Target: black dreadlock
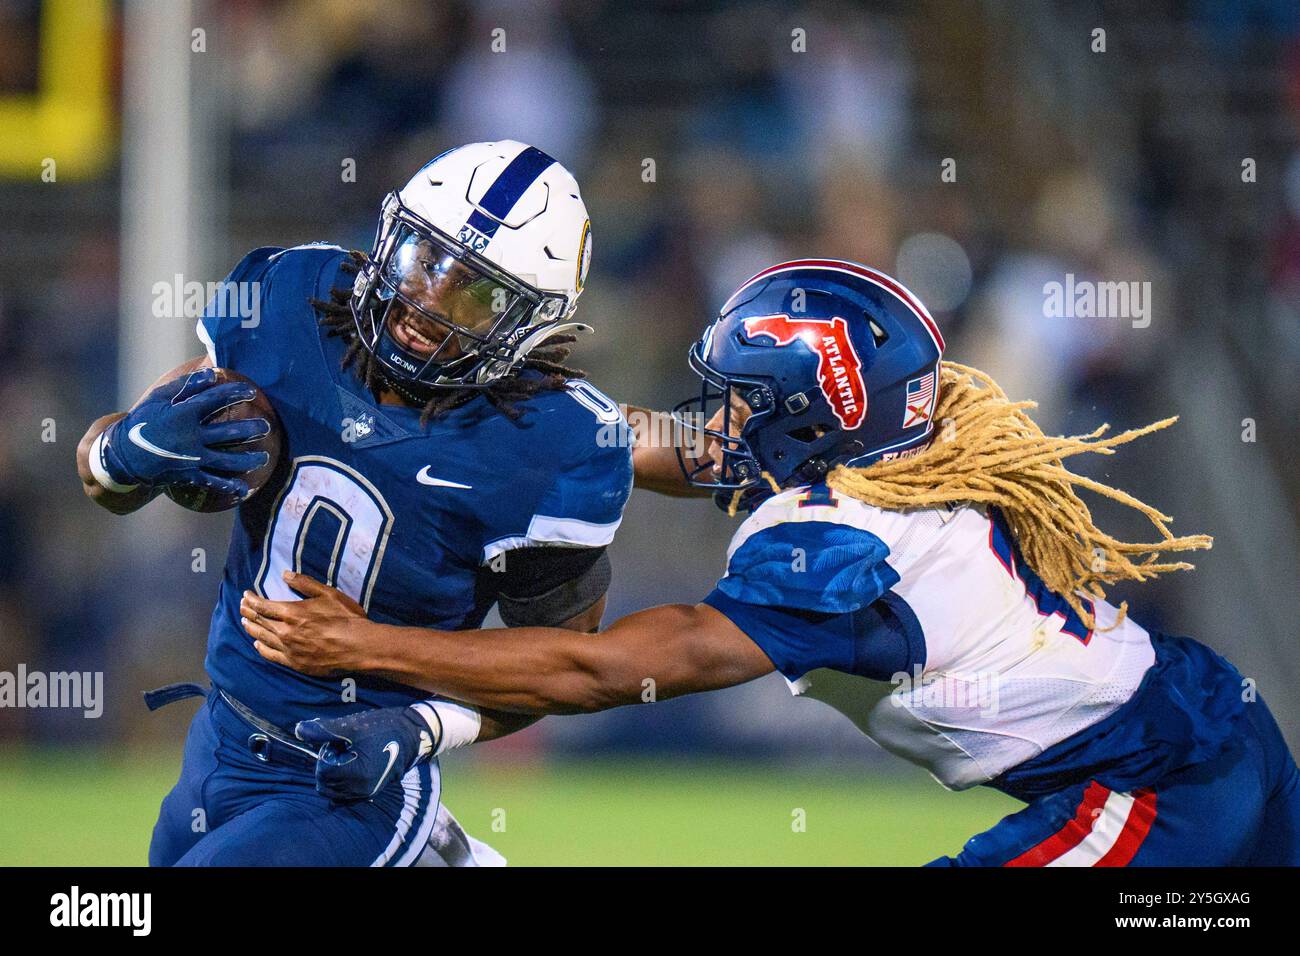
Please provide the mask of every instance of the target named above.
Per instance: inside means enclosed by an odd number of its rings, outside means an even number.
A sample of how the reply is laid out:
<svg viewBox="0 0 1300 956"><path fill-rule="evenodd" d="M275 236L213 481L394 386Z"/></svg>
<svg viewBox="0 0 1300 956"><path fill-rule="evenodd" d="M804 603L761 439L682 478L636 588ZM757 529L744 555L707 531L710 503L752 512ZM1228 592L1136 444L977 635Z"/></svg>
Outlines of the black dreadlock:
<svg viewBox="0 0 1300 956"><path fill-rule="evenodd" d="M521 378L515 373L482 388L441 389L424 404L420 420L421 425L446 412L463 405L481 393L492 406L514 421L523 414L516 404L542 391L562 389L569 380L585 378L586 372L562 365L569 354L577 336L561 334L546 339L539 348L531 352L520 367L541 373L540 377ZM384 389L391 389L416 404L422 399L400 383L392 380L359 338L350 304L353 286L331 288L329 301L312 297L309 301L320 315L320 322L330 336L341 336L348 345L341 365L345 369L354 366L363 383L377 400ZM353 250L341 268L346 275L355 276L369 259L364 252Z"/></svg>

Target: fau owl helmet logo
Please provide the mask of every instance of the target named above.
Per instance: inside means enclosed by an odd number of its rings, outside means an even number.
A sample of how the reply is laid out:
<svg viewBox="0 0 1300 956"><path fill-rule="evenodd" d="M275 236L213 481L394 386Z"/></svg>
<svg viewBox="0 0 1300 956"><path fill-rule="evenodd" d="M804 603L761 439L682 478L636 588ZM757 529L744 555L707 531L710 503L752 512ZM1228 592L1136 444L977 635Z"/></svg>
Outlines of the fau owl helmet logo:
<svg viewBox="0 0 1300 956"><path fill-rule="evenodd" d="M817 374L820 388L841 426L847 430L857 429L864 421L867 409L867 399L861 361L851 341L847 322L839 317L828 319L793 319L787 314L748 317L743 320L744 331L751 340L761 335L771 338L777 346L786 346L799 341L818 356Z"/></svg>

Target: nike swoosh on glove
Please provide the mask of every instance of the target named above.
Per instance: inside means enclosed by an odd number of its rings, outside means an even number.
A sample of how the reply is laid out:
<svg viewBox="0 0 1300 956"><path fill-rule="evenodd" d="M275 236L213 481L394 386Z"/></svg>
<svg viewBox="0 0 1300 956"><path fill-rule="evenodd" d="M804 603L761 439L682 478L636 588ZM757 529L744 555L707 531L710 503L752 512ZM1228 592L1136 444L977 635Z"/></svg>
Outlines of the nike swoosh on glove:
<svg viewBox="0 0 1300 956"><path fill-rule="evenodd" d="M294 730L297 738L318 751L315 772L317 792L337 802L353 802L372 798L386 785L402 777L412 768L432 754L437 744L428 725L410 706L375 709L339 718L317 719L299 722Z"/></svg>
<svg viewBox="0 0 1300 956"><path fill-rule="evenodd" d="M261 437L270 432L270 424L264 417L209 424L207 420L225 408L251 400L256 392L251 384L244 382L219 382L217 369L203 368L154 388L135 408L105 431L100 447L101 462L105 471L117 484L154 486L183 483L225 494L247 496L248 484L236 476L261 468L269 460L266 451L237 450L229 446Z"/></svg>

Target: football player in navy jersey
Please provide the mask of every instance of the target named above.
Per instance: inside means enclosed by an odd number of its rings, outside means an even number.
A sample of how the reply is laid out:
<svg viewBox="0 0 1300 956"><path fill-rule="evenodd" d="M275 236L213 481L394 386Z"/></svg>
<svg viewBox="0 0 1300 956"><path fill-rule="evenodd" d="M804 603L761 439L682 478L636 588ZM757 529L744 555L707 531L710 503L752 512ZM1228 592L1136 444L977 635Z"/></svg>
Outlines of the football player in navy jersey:
<svg viewBox="0 0 1300 956"><path fill-rule="evenodd" d="M1102 452L1171 423L1172 419L1116 436L1049 437L982 372L942 361L943 338L923 305L893 278L862 266L834 260L800 260L765 269L737 290L689 353L704 384L700 399L683 405L709 414L707 460L681 462L685 482L713 490L727 510L747 512L728 550L725 576L699 604L661 606L619 619L594 641L539 627L484 635L388 627L368 620L359 604L319 582L298 581L308 600L288 604L246 594L242 614L259 654L314 674L375 674L485 706L532 714L583 712L641 702L649 679L659 699L732 686L779 670L795 693L829 702L884 748L926 769L950 790L991 785L1026 805L936 864L1035 866L1300 864L1300 773L1265 703L1232 665L1199 642L1148 630L1104 597L1104 586L1189 567L1161 555L1210 546L1208 537L1172 535L1166 517L1138 500L1067 470L1067 457ZM322 741L321 774L344 796L363 797L382 765L375 756L403 713L389 709L307 724ZM1084 487L1143 512L1160 536L1154 544L1122 542L1099 530L1076 492ZM637 480L665 489L665 450L636 449Z"/></svg>
<svg viewBox="0 0 1300 956"><path fill-rule="evenodd" d="M409 865L420 857L440 816L437 756L448 749L510 733L537 718L436 700L406 684L379 677L314 678L261 659L240 624L239 597L247 590L275 600L294 600L293 575L311 576L336 587L377 622L443 629L476 629L495 603L507 625L552 625L586 633L598 626L610 577L607 549L631 488L630 432L617 406L563 363L578 324L569 322L587 274L591 254L590 223L575 179L548 154L518 142L469 144L439 156L385 200L373 247L367 256L326 245L257 249L244 258L225 281L240 294L214 298L197 326L207 353L171 371L133 409L96 420L78 448L79 469L88 497L117 514L134 511L173 485L241 499L209 635L206 665L212 689L180 684L153 693L151 707L200 692L208 698L191 725L179 782L163 802L149 854L154 865ZM292 732L305 717L368 714L400 704L407 718L380 747L385 765L364 802L339 806L315 779L320 740ZM282 453L272 478L253 496L244 476L267 463L266 453L242 446L271 427L264 418L213 423L214 412L254 397L251 385L219 378L217 368L250 378L271 401L282 428ZM253 310L230 315L225 299L254 303Z"/></svg>

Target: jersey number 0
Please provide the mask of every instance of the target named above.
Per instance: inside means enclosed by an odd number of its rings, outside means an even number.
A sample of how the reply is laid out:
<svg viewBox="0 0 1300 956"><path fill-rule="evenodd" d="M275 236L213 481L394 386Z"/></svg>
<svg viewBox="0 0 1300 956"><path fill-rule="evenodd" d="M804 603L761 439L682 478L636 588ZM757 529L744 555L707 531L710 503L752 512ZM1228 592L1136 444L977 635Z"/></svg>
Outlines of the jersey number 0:
<svg viewBox="0 0 1300 956"><path fill-rule="evenodd" d="M262 563L256 578L256 590L270 600L296 600L299 596L282 580L285 569L307 574L335 587L367 608L393 525L393 513L379 491L359 473L332 459L316 456L305 456L295 460L291 476L274 507L264 543Z"/></svg>

